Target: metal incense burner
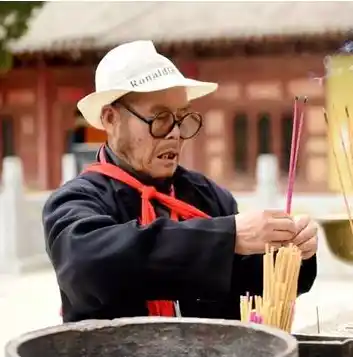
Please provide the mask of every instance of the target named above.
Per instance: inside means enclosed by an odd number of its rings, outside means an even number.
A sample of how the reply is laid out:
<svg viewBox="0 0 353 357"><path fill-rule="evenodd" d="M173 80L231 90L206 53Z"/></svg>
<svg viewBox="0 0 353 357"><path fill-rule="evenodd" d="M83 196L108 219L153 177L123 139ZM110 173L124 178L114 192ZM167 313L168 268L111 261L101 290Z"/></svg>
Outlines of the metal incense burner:
<svg viewBox="0 0 353 357"><path fill-rule="evenodd" d="M282 331L265 326L253 324L244 324L237 321L188 318L128 318L105 321L91 320L78 323L66 324L29 333L11 341L6 345L5 357L148 357L294 357L298 357L298 344L294 337Z"/></svg>

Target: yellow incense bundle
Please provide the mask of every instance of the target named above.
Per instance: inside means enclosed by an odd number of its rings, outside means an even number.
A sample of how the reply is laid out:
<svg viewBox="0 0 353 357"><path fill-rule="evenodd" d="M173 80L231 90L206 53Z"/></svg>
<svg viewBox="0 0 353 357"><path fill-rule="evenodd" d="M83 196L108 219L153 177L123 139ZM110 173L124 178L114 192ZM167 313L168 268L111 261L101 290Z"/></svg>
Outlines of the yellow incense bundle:
<svg viewBox="0 0 353 357"><path fill-rule="evenodd" d="M266 252L263 259L263 296L248 297L249 295L241 297L240 305L241 315L241 321L262 323L276 327L284 330L290 332L293 321L295 301L297 296L298 281L301 263L301 251L295 246L291 244L290 245L279 249L275 259L275 253L273 248L266 247ZM253 309L253 300L255 304L255 309Z"/></svg>

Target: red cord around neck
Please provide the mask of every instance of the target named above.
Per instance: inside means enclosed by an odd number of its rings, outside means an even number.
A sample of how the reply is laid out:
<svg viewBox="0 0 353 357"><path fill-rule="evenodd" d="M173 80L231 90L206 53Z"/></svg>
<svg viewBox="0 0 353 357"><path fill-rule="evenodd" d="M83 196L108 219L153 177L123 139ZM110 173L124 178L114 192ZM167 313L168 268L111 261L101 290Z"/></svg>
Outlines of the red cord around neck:
<svg viewBox="0 0 353 357"><path fill-rule="evenodd" d="M208 215L195 207L175 198L173 186L170 194L168 195L158 192L153 186L147 186L143 184L135 178L117 166L107 162L104 152L104 147L102 147L99 152L99 162L91 165L86 168L83 172L96 172L126 184L140 192L141 196L141 224L146 225L152 223L156 218L156 214L153 206L150 200L153 199L157 200L171 211L171 219L176 220L180 217L185 220L196 218L209 218ZM174 316L174 311L173 302L169 301L148 301L149 316Z"/></svg>

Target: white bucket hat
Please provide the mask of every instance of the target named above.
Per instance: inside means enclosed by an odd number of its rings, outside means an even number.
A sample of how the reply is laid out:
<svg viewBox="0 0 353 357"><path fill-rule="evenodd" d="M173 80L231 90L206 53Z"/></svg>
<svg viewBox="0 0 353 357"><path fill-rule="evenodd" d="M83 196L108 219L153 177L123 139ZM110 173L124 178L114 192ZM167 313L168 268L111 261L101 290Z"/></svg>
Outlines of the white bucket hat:
<svg viewBox="0 0 353 357"><path fill-rule="evenodd" d="M135 41L118 46L107 53L100 62L97 67L95 75L95 83L96 91L88 95L79 101L77 106L88 123L94 127L103 130L101 119L101 109L106 105L130 92L150 92L162 90L174 87L185 87L189 101L206 95L216 90L218 86L216 83L204 82L186 78L181 73L171 61L157 52L152 41Z"/></svg>

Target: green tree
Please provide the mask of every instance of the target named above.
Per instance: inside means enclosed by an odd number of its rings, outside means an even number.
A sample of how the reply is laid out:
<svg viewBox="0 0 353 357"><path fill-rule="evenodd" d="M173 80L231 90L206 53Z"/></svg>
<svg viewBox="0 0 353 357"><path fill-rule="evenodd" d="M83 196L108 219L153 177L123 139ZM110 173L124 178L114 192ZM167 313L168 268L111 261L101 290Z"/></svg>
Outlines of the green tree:
<svg viewBox="0 0 353 357"><path fill-rule="evenodd" d="M0 1L0 70L6 70L12 67L12 56L8 48L10 42L18 39L25 34L28 29L28 23L35 9L41 7L44 2L26 1Z"/></svg>

